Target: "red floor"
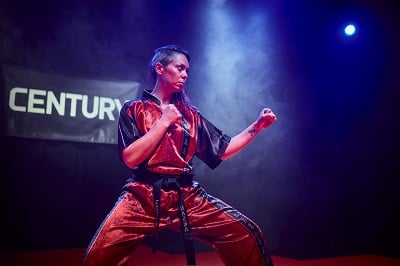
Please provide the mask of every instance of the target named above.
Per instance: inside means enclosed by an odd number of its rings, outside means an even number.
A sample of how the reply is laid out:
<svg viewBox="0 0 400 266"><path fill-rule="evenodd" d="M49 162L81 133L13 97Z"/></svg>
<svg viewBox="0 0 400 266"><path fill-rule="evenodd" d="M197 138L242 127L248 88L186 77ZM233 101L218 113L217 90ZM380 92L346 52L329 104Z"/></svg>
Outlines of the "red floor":
<svg viewBox="0 0 400 266"><path fill-rule="evenodd" d="M79 266L79 260L85 249L69 249L67 250L33 251L5 253L0 253L0 265L7 266ZM305 260L303 261L273 256L275 266L400 266L400 259L390 258L371 255L361 255L359 256L353 256L323 259ZM141 246L132 256L129 266L139 265L142 266L185 266L185 255L173 255L161 252L153 253L149 247ZM196 253L197 266L224 266L215 252L208 252L206 253Z"/></svg>

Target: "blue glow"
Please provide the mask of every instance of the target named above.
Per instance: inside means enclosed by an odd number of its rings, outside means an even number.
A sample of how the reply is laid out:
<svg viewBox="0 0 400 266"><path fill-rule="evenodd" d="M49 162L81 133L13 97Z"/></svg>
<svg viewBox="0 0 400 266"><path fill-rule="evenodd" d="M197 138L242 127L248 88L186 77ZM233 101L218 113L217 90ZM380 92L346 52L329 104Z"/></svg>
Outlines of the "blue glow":
<svg viewBox="0 0 400 266"><path fill-rule="evenodd" d="M356 33L356 29L355 25L351 24L347 25L344 29L344 31L347 36L351 36L355 34Z"/></svg>

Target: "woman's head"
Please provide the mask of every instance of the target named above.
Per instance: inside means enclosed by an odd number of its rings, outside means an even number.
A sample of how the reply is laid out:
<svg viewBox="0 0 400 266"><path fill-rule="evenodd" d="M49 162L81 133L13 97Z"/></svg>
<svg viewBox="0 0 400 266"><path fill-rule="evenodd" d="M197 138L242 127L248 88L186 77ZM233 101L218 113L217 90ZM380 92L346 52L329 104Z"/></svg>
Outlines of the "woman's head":
<svg viewBox="0 0 400 266"><path fill-rule="evenodd" d="M157 75L155 69L156 64L159 62L164 66L166 66L170 63L171 63L174 58L176 54L181 54L185 55L188 61L190 61L190 57L189 52L185 50L181 47L177 45L167 45L158 48L154 51L154 55L149 64L149 71L154 82L156 81L157 77Z"/></svg>
<svg viewBox="0 0 400 266"><path fill-rule="evenodd" d="M177 45L168 45L157 48L154 52L154 54L149 64L149 72L155 84L157 82L157 78L156 67L159 62L166 68L170 63L176 59L176 54L183 54L187 58L187 62L191 61L190 60L190 56L188 51ZM185 117L189 115L191 109L196 109L191 103L186 93L185 89L184 87L181 91L174 94L171 100L172 102Z"/></svg>

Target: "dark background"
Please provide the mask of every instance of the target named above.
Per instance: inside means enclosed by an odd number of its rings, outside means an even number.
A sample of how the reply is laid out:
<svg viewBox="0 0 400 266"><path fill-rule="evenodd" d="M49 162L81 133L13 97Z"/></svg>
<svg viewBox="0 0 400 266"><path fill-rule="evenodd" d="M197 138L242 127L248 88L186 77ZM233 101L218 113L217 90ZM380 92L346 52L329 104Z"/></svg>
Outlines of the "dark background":
<svg viewBox="0 0 400 266"><path fill-rule="evenodd" d="M149 1L114 0L110 1L44 1L0 0L0 63L63 76L107 80L128 80L141 82L143 89L148 87L146 65L155 48L170 43L182 45L192 53L191 69L188 90L193 102L207 118L228 134L235 135L256 119L263 106L271 107L278 117L277 123L263 133L240 154L213 170L197 161L196 178L209 192L239 209L262 227L273 255L297 258L308 258L362 254L399 256L399 139L398 112L399 82L399 13L394 4L388 1ZM0 102L2 110L1 161L1 250L14 250L86 247L99 224L113 205L129 172L119 160L116 145L20 138L5 135L7 101ZM180 235L165 233L162 237L165 242L161 248L173 252L182 252ZM348 40L341 35L342 26L349 21L355 21L359 27L356 37ZM2 84L1 99L7 99ZM198 243L200 250L208 249Z"/></svg>

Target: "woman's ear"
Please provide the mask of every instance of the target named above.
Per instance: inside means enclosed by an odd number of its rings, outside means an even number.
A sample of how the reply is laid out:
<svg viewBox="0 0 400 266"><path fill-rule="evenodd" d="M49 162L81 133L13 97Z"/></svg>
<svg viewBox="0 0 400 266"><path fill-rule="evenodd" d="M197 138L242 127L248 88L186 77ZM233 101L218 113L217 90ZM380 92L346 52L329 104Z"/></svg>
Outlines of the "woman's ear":
<svg viewBox="0 0 400 266"><path fill-rule="evenodd" d="M155 65L155 72L159 75L161 75L164 69L164 66L159 62L158 61Z"/></svg>

